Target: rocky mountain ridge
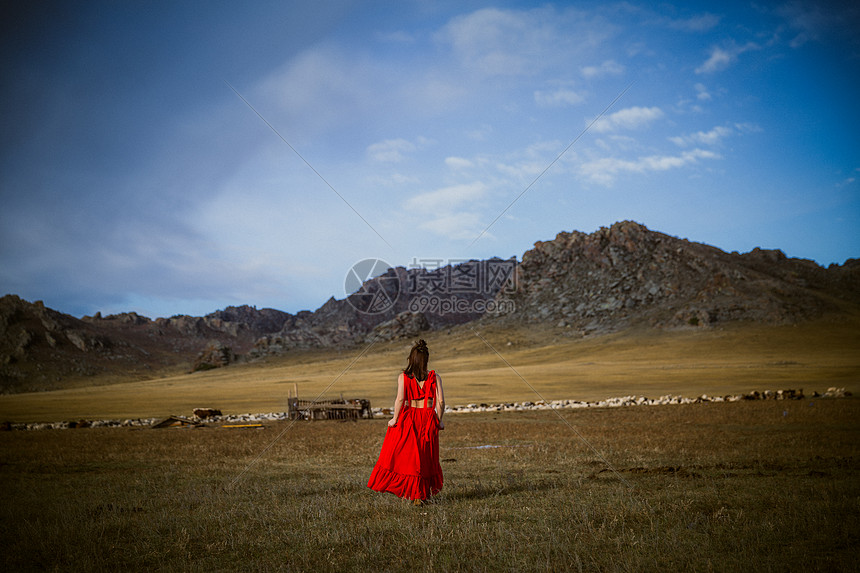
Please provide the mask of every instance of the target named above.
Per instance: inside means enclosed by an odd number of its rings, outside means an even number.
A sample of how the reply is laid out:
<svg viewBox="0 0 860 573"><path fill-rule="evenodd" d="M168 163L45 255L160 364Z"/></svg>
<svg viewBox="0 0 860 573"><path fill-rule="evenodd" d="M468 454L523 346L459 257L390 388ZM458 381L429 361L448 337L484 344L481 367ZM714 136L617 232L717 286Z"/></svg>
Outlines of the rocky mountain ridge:
<svg viewBox="0 0 860 573"><path fill-rule="evenodd" d="M271 309L258 310L250 306L233 307L202 317L178 315L168 318L151 319L133 312L104 316L99 313L91 317L76 318L45 307L41 301L30 303L14 295L0 297L0 392L30 391L54 388L65 379L87 377L120 370L135 379L150 376L156 370L172 367L190 360L210 341L226 340L235 348L246 351L265 333L278 326L290 314Z"/></svg>
<svg viewBox="0 0 860 573"><path fill-rule="evenodd" d="M360 342L373 332L382 340L414 335L426 329L449 327L479 318L482 312L450 312L424 305L422 300L441 296L458 276L474 274L479 267L493 264L506 267L508 272L496 281L495 287L462 292L457 296L467 303L492 301L506 278L513 273L516 261L494 259L490 261L469 261L432 270L395 268L365 282L357 292L342 300L331 298L316 311L301 311L295 314L267 308L261 309L246 305L226 308L201 317L183 315L153 319L131 312L103 316L99 313L79 319L48 308L40 301L30 303L13 294L0 298L0 393L46 390L64 386L65 381L115 373L125 379L151 377L155 371L180 368L194 371L226 366L238 360L255 359L296 349L319 348ZM368 300L384 301L371 309Z"/></svg>
<svg viewBox="0 0 860 573"><path fill-rule="evenodd" d="M280 330L258 340L250 355L260 356L298 348L322 347L360 342L371 334L384 340L415 335L424 330L432 330L454 326L478 319L484 314L483 308L494 301L500 290L515 272L516 260L495 258L483 261L471 260L430 270L422 268L390 268L384 273L365 282L358 291L341 300L332 297L313 313L300 313L284 322ZM452 309L455 301L459 308Z"/></svg>
<svg viewBox="0 0 860 573"><path fill-rule="evenodd" d="M518 261L511 259L469 261L432 270L397 267L363 283L355 293L341 300L331 298L317 310L292 313L249 306L229 307L202 317L180 316L152 319L132 312L78 319L11 295L0 298L0 390L5 393L59 388L72 379L116 375L124 379L151 377L155 371L180 368L194 370L225 366L238 359L253 359L298 349L348 345L373 339L391 340L473 321L501 321L517 325L548 324L568 335L582 336L640 325L662 328L702 328L742 320L770 323L790 323L860 310L860 261L854 259L825 268L811 261L787 258L782 252L757 249L745 254L727 253L717 248L652 231L637 223L624 221L590 234L563 231L550 241L540 241Z"/></svg>
<svg viewBox="0 0 860 573"><path fill-rule="evenodd" d="M715 247L651 231L636 222L624 221L592 233L562 232L552 241L539 242L523 255L515 277L516 289L509 297L516 309L505 318L524 322L547 321L585 333L618 329L637 323L657 327L706 326L740 320L774 324L804 321L857 306L860 301L860 260L850 259L844 264L824 268L812 261L786 257L781 251L756 249L746 254L727 253Z"/></svg>

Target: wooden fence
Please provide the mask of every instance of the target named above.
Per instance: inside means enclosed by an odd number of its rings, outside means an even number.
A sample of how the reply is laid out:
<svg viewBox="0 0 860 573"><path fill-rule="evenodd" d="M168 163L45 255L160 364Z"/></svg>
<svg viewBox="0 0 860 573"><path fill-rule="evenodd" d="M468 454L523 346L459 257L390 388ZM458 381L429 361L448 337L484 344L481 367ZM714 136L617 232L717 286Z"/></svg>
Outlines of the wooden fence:
<svg viewBox="0 0 860 573"><path fill-rule="evenodd" d="M368 418L373 418L370 401L365 399L342 399L312 401L295 398L290 398L288 402L289 407L288 412L290 419L301 420L338 420Z"/></svg>

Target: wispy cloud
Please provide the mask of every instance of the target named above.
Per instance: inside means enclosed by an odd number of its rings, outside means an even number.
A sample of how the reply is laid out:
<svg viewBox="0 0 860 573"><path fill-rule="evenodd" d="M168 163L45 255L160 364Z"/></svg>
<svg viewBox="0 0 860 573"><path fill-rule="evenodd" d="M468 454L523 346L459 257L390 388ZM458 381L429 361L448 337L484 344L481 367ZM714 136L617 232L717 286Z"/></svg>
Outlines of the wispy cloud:
<svg viewBox="0 0 860 573"><path fill-rule="evenodd" d="M680 168L687 165L695 163L701 159L717 159L721 156L711 151L700 149L689 150L677 155L655 155L637 158L632 160L616 158L601 158L584 163L580 168L580 173L593 182L605 185L611 185L617 175L624 172L637 173L657 172Z"/></svg>
<svg viewBox="0 0 860 573"><path fill-rule="evenodd" d="M389 139L369 145L366 150L368 157L374 161L382 162L395 163L402 161L407 155L412 153L434 143L433 140L424 137L419 137L412 141L401 138Z"/></svg>
<svg viewBox="0 0 860 573"><path fill-rule="evenodd" d="M581 93L568 89L561 88L551 92L545 91L534 91L534 98L537 105L544 107L558 107L570 105L576 105L585 101L585 97Z"/></svg>
<svg viewBox="0 0 860 573"><path fill-rule="evenodd" d="M405 154L411 153L416 150L415 144L404 139L391 139L369 145L367 151L368 156L375 161L384 162L398 162L402 160Z"/></svg>
<svg viewBox="0 0 860 573"><path fill-rule="evenodd" d="M392 32L376 34L380 41L398 44L413 44L417 41L414 35L402 30Z"/></svg>
<svg viewBox="0 0 860 573"><path fill-rule="evenodd" d="M487 186L482 182L476 181L471 183L455 185L416 195L405 201L404 206L410 210L420 210L429 212L450 211L457 209L464 204L473 202L483 197L487 190Z"/></svg>
<svg viewBox="0 0 860 573"><path fill-rule="evenodd" d="M819 42L838 37L846 39L856 48L858 47L857 23L860 19L860 6L855 2L845 2L838 6L829 6L825 3L805 2L795 0L781 4L773 9L774 13L785 21L780 33L787 29L792 36L789 45L793 48L799 48L810 42ZM856 59L857 55L855 51L852 57Z"/></svg>
<svg viewBox="0 0 860 573"><path fill-rule="evenodd" d="M481 229L481 218L479 207L487 192L488 186L479 180L474 182L454 185L419 194L404 201L404 209L409 212L420 212L426 214L419 227L434 234L450 239L460 239L473 238Z"/></svg>
<svg viewBox="0 0 860 573"><path fill-rule="evenodd" d="M743 45L732 44L726 47L713 46L707 60L694 71L698 74L707 74L725 70L737 61L738 57L742 54L748 51L760 49L759 45L753 42L749 42Z"/></svg>
<svg viewBox="0 0 860 573"><path fill-rule="evenodd" d="M444 30L442 37L450 42L456 54L464 66L473 71L486 75L516 75L527 73L535 54L526 49L514 49L514 47L535 46L543 44L546 40L544 31L532 25L530 16L526 13L489 8L481 10L453 19Z"/></svg>
<svg viewBox="0 0 860 573"><path fill-rule="evenodd" d="M611 33L612 26L594 15L581 11L548 6L529 10L506 10L494 8L481 9L452 19L437 36L438 41L451 47L453 54L460 65L478 77L511 76L533 76L550 66L574 61L577 56L588 53L601 44Z"/></svg>
<svg viewBox="0 0 860 573"><path fill-rule="evenodd" d="M519 184L531 181L538 175L545 170L555 156L564 148L564 144L559 141L548 140L532 144L522 149L508 154L504 158L494 162L494 167L505 179L512 180Z"/></svg>
<svg viewBox="0 0 860 573"><path fill-rule="evenodd" d="M858 7L802 0L736 5L709 14L682 2L625 1L613 3L541 3L537 8L475 8L467 3L406 2L369 10L354 1L323 11L313 3L272 3L253 11L225 5L204 13L205 27L183 3L158 3L152 18L137 22L125 7L73 18L53 35L40 34L38 26L19 26L6 41L34 48L10 54L0 98L10 103L0 173L0 288L70 310L94 311L105 300L121 308L127 300L204 301L208 312L230 302L280 305L294 312L340 290L343 266L379 249L378 238L223 85L212 86L187 70L218 70L382 234L404 252L431 236L433 248L478 256L490 255L490 246L465 247L521 191L540 175L533 201L519 202L510 210L520 221L499 234L492 250L514 254L530 239L556 229L612 223L610 217L663 212L667 228L681 233L687 224L717 225L708 204L748 220L749 241L765 240L763 220L778 214L780 194L786 188L818 211L827 190L843 180L839 199L857 189L860 173L854 171L851 89L859 46ZM828 262L835 244L844 258L857 255L855 195L843 210L853 227L835 231L822 216L808 219L809 238L829 236L816 255ZM592 187L624 183L624 193L650 195L639 205L621 203L615 193L593 194L590 206L601 221L558 207L572 179ZM675 201L690 185L682 179L709 170L712 189L734 189L742 178L765 212L703 192L691 199L683 216ZM554 159L631 75L642 79L555 164ZM832 109L808 125L779 119L808 116L813 94L801 79L811 74L822 79L817 92ZM88 45L92 50L53 51L51 61L31 57L57 45ZM422 236L399 237L405 218ZM760 95L778 92L781 114L773 114L773 102ZM784 218L770 229L770 238L784 236ZM822 172L818 157L828 157L833 169ZM124 31L130 22L141 29L132 39ZM786 167L774 148L796 159ZM168 106L158 94L180 94ZM742 141L744 158L729 146ZM792 82L777 70L794 70ZM761 74L744 69L754 60ZM165 35L162 22L176 22ZM811 184L822 194L803 192Z"/></svg>
<svg viewBox="0 0 860 573"><path fill-rule="evenodd" d="M420 179L412 175L407 175L397 172L382 176L375 174L367 178L368 184L372 186L380 186L397 188L409 185L410 186L414 186L420 184Z"/></svg>
<svg viewBox="0 0 860 573"><path fill-rule="evenodd" d="M654 121L663 117L664 113L659 107L630 107L602 117L594 123L591 128L593 131L601 133L615 131L619 129L637 129L646 126ZM591 121L586 121L587 125Z"/></svg>
<svg viewBox="0 0 860 573"><path fill-rule="evenodd" d="M473 239L476 234L480 232L482 228L486 223L482 218L479 212L473 210L469 211L449 212L430 214L428 219L420 224L419 228L439 236L449 239L460 240ZM491 236L488 232L485 236Z"/></svg>
<svg viewBox="0 0 860 573"><path fill-rule="evenodd" d="M670 28L686 31L695 32L702 32L710 30L717 26L721 20L721 16L709 13L705 13L687 18L681 18L670 20L668 24Z"/></svg>
<svg viewBox="0 0 860 573"><path fill-rule="evenodd" d="M474 166L473 162L469 160L464 158L451 156L445 159L445 164L450 168L456 170L468 169Z"/></svg>
<svg viewBox="0 0 860 573"><path fill-rule="evenodd" d="M353 119L385 105L384 100L379 100L377 86L386 84L385 76L373 61L359 54L349 52L337 46L328 44L317 46L295 55L279 68L261 80L255 93L251 97L268 118L276 123L293 126L287 133L320 133L341 126Z"/></svg>
<svg viewBox="0 0 860 573"><path fill-rule="evenodd" d="M630 2L616 4L616 9L630 15L638 25L674 30L692 33L701 33L710 31L720 24L723 19L721 15L708 12L682 16L676 6L669 3L650 3L638 4Z"/></svg>
<svg viewBox="0 0 860 573"><path fill-rule="evenodd" d="M707 145L711 146L719 144L723 139L735 133L733 129L723 126L717 126L707 132L701 131L686 135L670 137L669 140L679 146L703 145Z"/></svg>
<svg viewBox="0 0 860 573"><path fill-rule="evenodd" d="M479 128L470 130L465 133L466 137L472 140L477 141L484 141L493 133L494 129L491 125L484 125Z"/></svg>
<svg viewBox="0 0 860 573"><path fill-rule="evenodd" d="M607 60L597 66L586 66L581 68L580 72L583 77L587 79L592 79L605 76L616 76L620 75L625 71L625 67L614 60Z"/></svg>

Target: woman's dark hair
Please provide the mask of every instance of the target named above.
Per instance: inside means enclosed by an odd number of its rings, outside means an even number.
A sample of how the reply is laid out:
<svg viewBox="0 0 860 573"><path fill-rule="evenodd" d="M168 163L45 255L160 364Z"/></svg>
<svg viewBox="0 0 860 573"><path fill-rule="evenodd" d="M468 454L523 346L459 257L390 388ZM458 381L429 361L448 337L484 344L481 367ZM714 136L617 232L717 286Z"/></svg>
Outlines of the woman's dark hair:
<svg viewBox="0 0 860 573"><path fill-rule="evenodd" d="M404 369L404 374L414 378L419 381L426 380L428 373L427 368L429 356L429 351L426 343L423 339L419 339L413 346L410 352L406 369Z"/></svg>

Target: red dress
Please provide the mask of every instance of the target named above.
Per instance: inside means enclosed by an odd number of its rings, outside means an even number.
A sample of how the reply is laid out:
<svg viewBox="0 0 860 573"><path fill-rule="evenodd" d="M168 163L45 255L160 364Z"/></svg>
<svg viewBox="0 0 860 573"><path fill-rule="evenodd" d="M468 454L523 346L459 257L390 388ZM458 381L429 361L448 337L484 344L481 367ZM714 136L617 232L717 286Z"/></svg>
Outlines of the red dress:
<svg viewBox="0 0 860 573"><path fill-rule="evenodd" d="M439 422L434 408L426 407L428 398L436 400L436 382L435 371L430 371L422 389L416 379L404 374L404 384L405 396L396 425L387 429L379 458L368 481L368 487L379 492L389 492L403 498L424 500L442 490L443 479L439 456L438 432ZM424 400L424 408L411 407L410 400Z"/></svg>

